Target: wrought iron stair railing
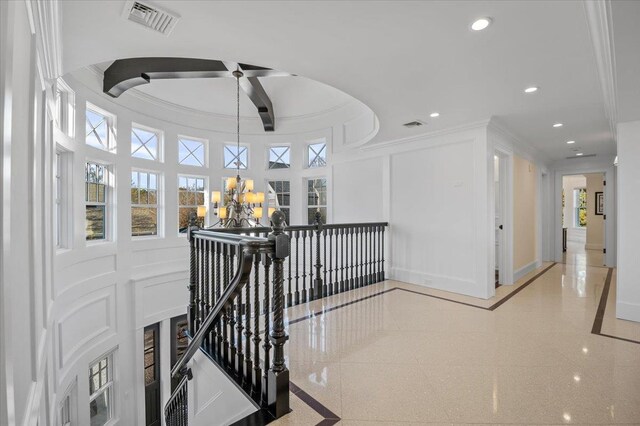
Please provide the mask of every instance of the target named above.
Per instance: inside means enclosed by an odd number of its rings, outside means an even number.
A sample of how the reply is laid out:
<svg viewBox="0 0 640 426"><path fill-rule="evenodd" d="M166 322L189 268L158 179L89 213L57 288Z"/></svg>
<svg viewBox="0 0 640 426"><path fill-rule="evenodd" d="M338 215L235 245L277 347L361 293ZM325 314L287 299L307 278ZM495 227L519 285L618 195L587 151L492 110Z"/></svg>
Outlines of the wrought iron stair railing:
<svg viewBox="0 0 640 426"><path fill-rule="evenodd" d="M188 417L188 404L187 385L188 375L184 375L182 378L165 406L165 415L166 425L175 426L188 426L189 422Z"/></svg>
<svg viewBox="0 0 640 426"><path fill-rule="evenodd" d="M323 224L318 213L314 224L308 225L284 226L284 233L289 236L290 246L290 254L284 265L284 273L286 306L289 307L380 282L385 281L385 234L388 222ZM216 231L230 234L265 237L272 230L268 227L251 227L249 228L224 228Z"/></svg>
<svg viewBox="0 0 640 426"><path fill-rule="evenodd" d="M287 234L283 232L284 215L277 211L272 217L273 230L265 237L235 235L209 230L201 230L192 224L188 231L190 247L190 302L188 308L189 333L192 338L186 350L171 370L172 377L192 375L187 365L199 350L203 351L260 406L265 417L278 418L289 412L289 373L284 361L284 345L288 338L284 329L284 309L283 266L290 247ZM166 421L168 426L176 426L182 423L170 423L174 411L183 406L188 407L185 394L184 403L166 407Z"/></svg>

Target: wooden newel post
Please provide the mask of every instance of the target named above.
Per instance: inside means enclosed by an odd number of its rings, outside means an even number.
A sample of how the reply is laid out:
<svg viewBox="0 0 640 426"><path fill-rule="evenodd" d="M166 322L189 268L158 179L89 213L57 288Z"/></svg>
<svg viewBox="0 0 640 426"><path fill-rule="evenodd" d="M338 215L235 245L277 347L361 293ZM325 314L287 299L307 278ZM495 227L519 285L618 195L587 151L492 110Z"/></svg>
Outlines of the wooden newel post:
<svg viewBox="0 0 640 426"><path fill-rule="evenodd" d="M323 281L321 277L321 270L322 266L321 262L320 247L321 249L320 239L323 229L323 225L320 211L316 211L315 216L315 221L314 221L316 236L316 262L315 266L316 272L315 278L313 283L314 289L314 300L324 297L323 290Z"/></svg>
<svg viewBox="0 0 640 426"><path fill-rule="evenodd" d="M189 225L187 231L187 235L190 246L190 278L188 287L189 293L188 318L189 331L191 336L194 336L195 332L196 304L196 281L197 271L196 256L195 237L192 233L200 229L197 224L197 216L195 212L191 212L189 216Z"/></svg>
<svg viewBox="0 0 640 426"><path fill-rule="evenodd" d="M270 411L276 419L290 412L289 391L289 371L285 365L284 354L284 345L288 338L285 332L284 325L284 259L290 255L290 244L289 237L284 231L285 214L277 209L271 217L272 231L267 238L275 243L275 251L270 256L273 261L273 322L269 338L274 350L272 362L268 374L268 406Z"/></svg>

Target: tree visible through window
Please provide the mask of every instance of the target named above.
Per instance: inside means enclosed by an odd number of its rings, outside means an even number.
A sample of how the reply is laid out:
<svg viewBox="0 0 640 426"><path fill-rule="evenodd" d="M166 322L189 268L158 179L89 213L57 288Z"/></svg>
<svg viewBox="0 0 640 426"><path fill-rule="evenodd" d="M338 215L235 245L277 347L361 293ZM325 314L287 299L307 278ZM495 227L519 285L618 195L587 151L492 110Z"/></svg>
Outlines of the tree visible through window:
<svg viewBox="0 0 640 426"><path fill-rule="evenodd" d="M86 213L86 240L97 240L106 239L106 219L108 179L108 171L105 165L91 162L87 162L85 168L85 191Z"/></svg>
<svg viewBox="0 0 640 426"><path fill-rule="evenodd" d="M315 221L315 215L318 210L321 214L321 219L323 223L326 223L327 213L327 189L326 178L317 178L307 180L308 194L308 198L307 203L308 209L308 224L313 224Z"/></svg>
<svg viewBox="0 0 640 426"><path fill-rule="evenodd" d="M189 224L189 217L191 213L197 214L197 207L205 204L205 183L204 178L188 176L178 176L179 222L179 232L182 233L186 232Z"/></svg>
<svg viewBox="0 0 640 426"><path fill-rule="evenodd" d="M158 231L158 175L154 173L136 171L132 171L131 184L131 224L132 228L131 233L132 236L148 236L157 235Z"/></svg>
<svg viewBox="0 0 640 426"><path fill-rule="evenodd" d="M587 227L587 193L586 188L579 188L574 190L575 227Z"/></svg>

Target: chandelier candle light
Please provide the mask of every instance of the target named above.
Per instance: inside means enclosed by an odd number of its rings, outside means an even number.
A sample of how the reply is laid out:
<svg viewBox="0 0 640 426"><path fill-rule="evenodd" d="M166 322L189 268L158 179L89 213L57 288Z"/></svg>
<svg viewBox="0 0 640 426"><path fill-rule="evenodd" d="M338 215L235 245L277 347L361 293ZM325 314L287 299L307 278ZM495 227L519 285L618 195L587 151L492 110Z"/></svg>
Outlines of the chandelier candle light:
<svg viewBox="0 0 640 426"><path fill-rule="evenodd" d="M211 196L211 203L213 204L214 212L218 216L219 221L211 227L221 226L227 228L238 227L251 227L260 225L260 220L263 215L263 204L265 201L265 194L262 192L254 192L254 181L250 179L242 179L240 175L240 162L238 158L236 162L237 168L237 177L226 178L225 191L212 191ZM244 75L240 70L235 70L232 75L236 78L237 130L237 153L240 154L240 136L239 79ZM269 217L275 209L269 208Z"/></svg>

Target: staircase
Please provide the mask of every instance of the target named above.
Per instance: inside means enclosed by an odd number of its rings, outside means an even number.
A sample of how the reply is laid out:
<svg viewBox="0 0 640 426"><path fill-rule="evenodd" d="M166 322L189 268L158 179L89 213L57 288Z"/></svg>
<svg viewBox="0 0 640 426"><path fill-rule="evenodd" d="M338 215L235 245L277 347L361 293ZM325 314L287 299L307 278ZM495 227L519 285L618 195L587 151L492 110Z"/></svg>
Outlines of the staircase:
<svg viewBox="0 0 640 426"><path fill-rule="evenodd" d="M166 426L221 423L221 419L201 421L193 418L198 411L189 405L189 382L194 376L192 369L201 364L202 354L226 376L256 407L254 412L234 424L266 424L290 412L289 395L289 372L285 364L284 346L288 339L285 330L284 307L303 303L384 280L384 231L387 223L323 225L317 215L315 225L284 227L284 213L277 211L272 215L272 228L199 229L193 219L188 231L190 250L190 271L188 316L190 343L171 371L172 377L182 377L180 382L165 407ZM202 378L221 385L220 381Z"/></svg>

